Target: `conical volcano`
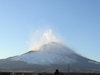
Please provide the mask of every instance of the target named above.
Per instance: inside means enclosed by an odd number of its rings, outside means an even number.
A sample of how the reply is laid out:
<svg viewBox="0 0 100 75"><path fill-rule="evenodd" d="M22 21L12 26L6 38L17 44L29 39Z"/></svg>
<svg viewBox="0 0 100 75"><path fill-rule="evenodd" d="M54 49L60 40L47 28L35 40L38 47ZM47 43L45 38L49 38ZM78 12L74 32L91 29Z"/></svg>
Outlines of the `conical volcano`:
<svg viewBox="0 0 100 75"><path fill-rule="evenodd" d="M81 56L69 48L62 44L60 43L53 42L46 44L42 46L41 47L38 51L30 51L21 55L12 57L5 59L0 60L0 70L15 70L30 71L55 71L53 70L58 69L62 71L67 71L68 67L69 64L70 66L70 71L96 71L96 72L100 70L100 63L89 59L82 56Z"/></svg>
<svg viewBox="0 0 100 75"><path fill-rule="evenodd" d="M30 64L36 64L43 65L56 64L60 64L64 63L62 64L71 63L75 63L76 61L75 57L76 59L76 57L74 52L70 49L66 47L59 43L57 43L51 42L53 43L49 43L44 45L39 49L41 50L35 51L31 51L20 56L13 57L12 60L16 60L14 61L19 60L26 62Z"/></svg>

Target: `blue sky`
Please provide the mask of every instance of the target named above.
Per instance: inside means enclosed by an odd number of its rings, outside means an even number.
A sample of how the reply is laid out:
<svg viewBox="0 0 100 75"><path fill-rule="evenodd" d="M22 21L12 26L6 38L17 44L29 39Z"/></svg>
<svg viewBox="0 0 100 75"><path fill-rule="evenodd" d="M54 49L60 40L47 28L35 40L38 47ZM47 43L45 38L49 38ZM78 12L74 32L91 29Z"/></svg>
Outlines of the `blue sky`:
<svg viewBox="0 0 100 75"><path fill-rule="evenodd" d="M0 0L0 59L21 54L28 51L29 44L26 42L28 42L30 38L30 34L35 32L37 30L46 30L44 29L49 28L51 29L62 37L64 41L67 45L78 53L84 56L95 60L100 61L100 19L100 1L98 0L9 0L3 1L5 0Z"/></svg>

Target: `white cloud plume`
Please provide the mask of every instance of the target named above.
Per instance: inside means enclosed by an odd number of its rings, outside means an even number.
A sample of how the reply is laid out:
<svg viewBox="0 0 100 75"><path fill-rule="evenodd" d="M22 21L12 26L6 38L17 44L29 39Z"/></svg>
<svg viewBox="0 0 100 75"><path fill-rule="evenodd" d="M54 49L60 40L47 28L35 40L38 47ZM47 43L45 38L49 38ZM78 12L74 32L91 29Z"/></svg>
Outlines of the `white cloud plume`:
<svg viewBox="0 0 100 75"><path fill-rule="evenodd" d="M29 43L30 45L29 50L38 50L42 45L52 42L61 42L61 41L57 39L55 35L54 35L52 30L50 29L43 32L43 33L40 31L36 31L36 32L31 39Z"/></svg>

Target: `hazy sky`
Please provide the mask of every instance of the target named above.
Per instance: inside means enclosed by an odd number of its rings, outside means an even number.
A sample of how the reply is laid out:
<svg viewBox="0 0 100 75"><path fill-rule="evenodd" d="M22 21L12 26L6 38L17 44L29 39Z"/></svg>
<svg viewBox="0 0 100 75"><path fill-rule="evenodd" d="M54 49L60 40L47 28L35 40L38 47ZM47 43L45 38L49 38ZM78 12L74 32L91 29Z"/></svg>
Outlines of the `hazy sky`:
<svg viewBox="0 0 100 75"><path fill-rule="evenodd" d="M29 45L28 43L32 34L33 33L38 30L44 30L49 28L53 30L53 32L60 36L68 46L74 50L78 53L86 57L96 60L100 61L100 0L0 0L0 60L1 58L5 58L7 57L21 54L28 51Z"/></svg>

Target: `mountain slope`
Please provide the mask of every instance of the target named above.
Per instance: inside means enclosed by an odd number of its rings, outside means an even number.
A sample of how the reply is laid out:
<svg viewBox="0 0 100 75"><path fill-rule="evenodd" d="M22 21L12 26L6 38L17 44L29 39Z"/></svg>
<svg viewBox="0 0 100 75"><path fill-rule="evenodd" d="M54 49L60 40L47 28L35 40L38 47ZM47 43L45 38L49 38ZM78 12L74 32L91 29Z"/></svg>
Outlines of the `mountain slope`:
<svg viewBox="0 0 100 75"><path fill-rule="evenodd" d="M74 55L74 52L69 49L68 48L63 46L63 45L56 43L51 43L46 45L44 45L39 51L33 52L35 51L31 52L33 51L26 53L28 54L24 54L20 56L13 57L12 60L20 60L26 62L30 64L38 64L45 65L50 64L65 63L75 62L77 61L72 58L73 56L74 58L76 57L72 55Z"/></svg>
<svg viewBox="0 0 100 75"><path fill-rule="evenodd" d="M79 55L67 47L59 43L51 42L53 43L49 43L42 46L39 50L40 51L30 51L24 54L18 56L12 57L6 59L0 60L0 70L22 70L37 71L52 71L58 68L59 69L63 71L67 71L68 64L70 64L71 71L99 71L100 69L100 63L86 58Z"/></svg>

